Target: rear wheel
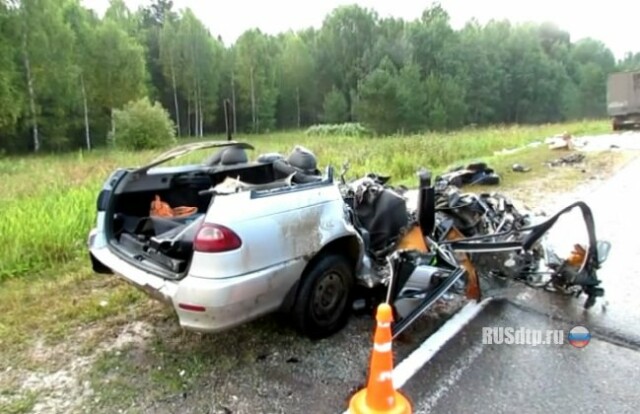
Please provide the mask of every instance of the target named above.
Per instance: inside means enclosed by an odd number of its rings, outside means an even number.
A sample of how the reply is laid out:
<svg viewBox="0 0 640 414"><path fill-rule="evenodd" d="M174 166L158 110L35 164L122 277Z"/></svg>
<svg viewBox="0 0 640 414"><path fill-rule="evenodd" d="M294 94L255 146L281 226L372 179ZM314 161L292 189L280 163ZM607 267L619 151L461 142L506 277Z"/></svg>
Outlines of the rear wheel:
<svg viewBox="0 0 640 414"><path fill-rule="evenodd" d="M313 339L318 339L327 337L342 329L347 322L349 317L353 295L354 277L352 268L348 260L343 256L335 254L327 254L317 258L302 278L294 306L291 312L295 328L304 335Z"/></svg>

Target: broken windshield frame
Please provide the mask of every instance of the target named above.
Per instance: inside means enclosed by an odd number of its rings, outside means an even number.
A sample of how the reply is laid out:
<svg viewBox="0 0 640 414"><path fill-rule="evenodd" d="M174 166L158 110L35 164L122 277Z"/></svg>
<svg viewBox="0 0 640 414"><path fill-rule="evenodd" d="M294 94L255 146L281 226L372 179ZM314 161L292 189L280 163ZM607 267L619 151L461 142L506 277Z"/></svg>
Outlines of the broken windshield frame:
<svg viewBox="0 0 640 414"><path fill-rule="evenodd" d="M233 146L244 149L255 149L253 146L247 143L234 141L203 141L205 142L200 142L185 144L174 148L159 155L149 163L132 171L132 173L138 175L147 173L149 169L150 169L166 162L183 156L197 150L211 148Z"/></svg>

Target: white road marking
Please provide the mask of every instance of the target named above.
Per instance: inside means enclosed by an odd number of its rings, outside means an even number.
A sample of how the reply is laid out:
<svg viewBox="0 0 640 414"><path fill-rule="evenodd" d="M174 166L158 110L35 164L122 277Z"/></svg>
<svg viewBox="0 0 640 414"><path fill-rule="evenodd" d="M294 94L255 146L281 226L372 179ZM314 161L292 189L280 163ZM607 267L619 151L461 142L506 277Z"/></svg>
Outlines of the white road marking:
<svg viewBox="0 0 640 414"><path fill-rule="evenodd" d="M451 339L476 316L487 305L491 298L487 298L479 303L475 302L471 302L466 305L433 334L431 335L415 350L398 365L394 368L394 388L399 389L414 375Z"/></svg>
<svg viewBox="0 0 640 414"><path fill-rule="evenodd" d="M393 381L394 389L399 389L429 361L446 343L456 335L476 316L481 312L492 298L487 298L480 302L471 302L467 304L435 332L431 335L415 350L393 369ZM480 354L483 348L477 345L463 356L462 363L453 367L449 375L444 381L426 401L427 406L433 405L447 391L449 386L455 383L463 373ZM350 414L348 409L342 414Z"/></svg>
<svg viewBox="0 0 640 414"><path fill-rule="evenodd" d="M456 359L454 366L450 369L447 376L439 380L435 389L429 392L429 397L419 402L418 407L414 407L414 414L426 414L430 413L437 403L449 390L452 386L456 384L463 374L473 363L480 355L484 349L484 346L480 343L478 343Z"/></svg>

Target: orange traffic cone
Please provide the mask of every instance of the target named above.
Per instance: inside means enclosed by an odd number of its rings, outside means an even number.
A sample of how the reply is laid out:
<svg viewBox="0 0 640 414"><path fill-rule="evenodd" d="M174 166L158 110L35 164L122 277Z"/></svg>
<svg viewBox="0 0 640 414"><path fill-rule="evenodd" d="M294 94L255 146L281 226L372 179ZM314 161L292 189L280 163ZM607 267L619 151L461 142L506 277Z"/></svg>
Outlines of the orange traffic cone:
<svg viewBox="0 0 640 414"><path fill-rule="evenodd" d="M382 302L378 307L376 315L377 325L374 338L374 346L370 362L370 369L367 387L357 392L350 400L349 409L350 414L412 414L412 409L408 399L394 389L392 380L393 368L392 337L391 324L393 317L391 305Z"/></svg>

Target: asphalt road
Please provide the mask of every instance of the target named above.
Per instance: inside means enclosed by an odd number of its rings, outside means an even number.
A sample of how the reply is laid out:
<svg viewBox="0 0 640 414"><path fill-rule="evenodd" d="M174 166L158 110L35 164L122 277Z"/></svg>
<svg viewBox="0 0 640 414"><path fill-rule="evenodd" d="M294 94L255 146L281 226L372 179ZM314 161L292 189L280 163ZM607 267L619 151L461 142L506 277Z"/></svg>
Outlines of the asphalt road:
<svg viewBox="0 0 640 414"><path fill-rule="evenodd" d="M637 298L640 291L640 270L635 262L640 258L638 207L634 202L639 193L640 160L635 160L614 177L591 192L570 196L551 204L549 211L579 198L587 202L593 210L598 238L609 240L613 246L609 258L599 273L606 295L592 309L585 311L582 307L583 299L571 299L520 287L506 289L463 329L413 377L400 390L412 400L415 413L500 413L515 412L538 413L573 411L585 413L635 413L640 407L640 309ZM551 345L483 344L482 327L505 327L541 330L563 330L564 343ZM582 240L580 214L576 213L560 221L550 236L558 246ZM569 344L566 335L576 325L587 326L593 336L589 344L581 350Z"/></svg>
<svg viewBox="0 0 640 414"><path fill-rule="evenodd" d="M560 329L567 333L574 324L553 321L541 315L521 310L507 302L500 301L490 305L459 334L400 390L413 402L414 413L511 413L515 412L538 413L562 412L601 413L633 413L640 407L640 399L637 381L640 376L640 352L613 344L604 339L592 339L585 348L578 349L567 343L559 345L482 345L482 328L492 326L538 329Z"/></svg>

